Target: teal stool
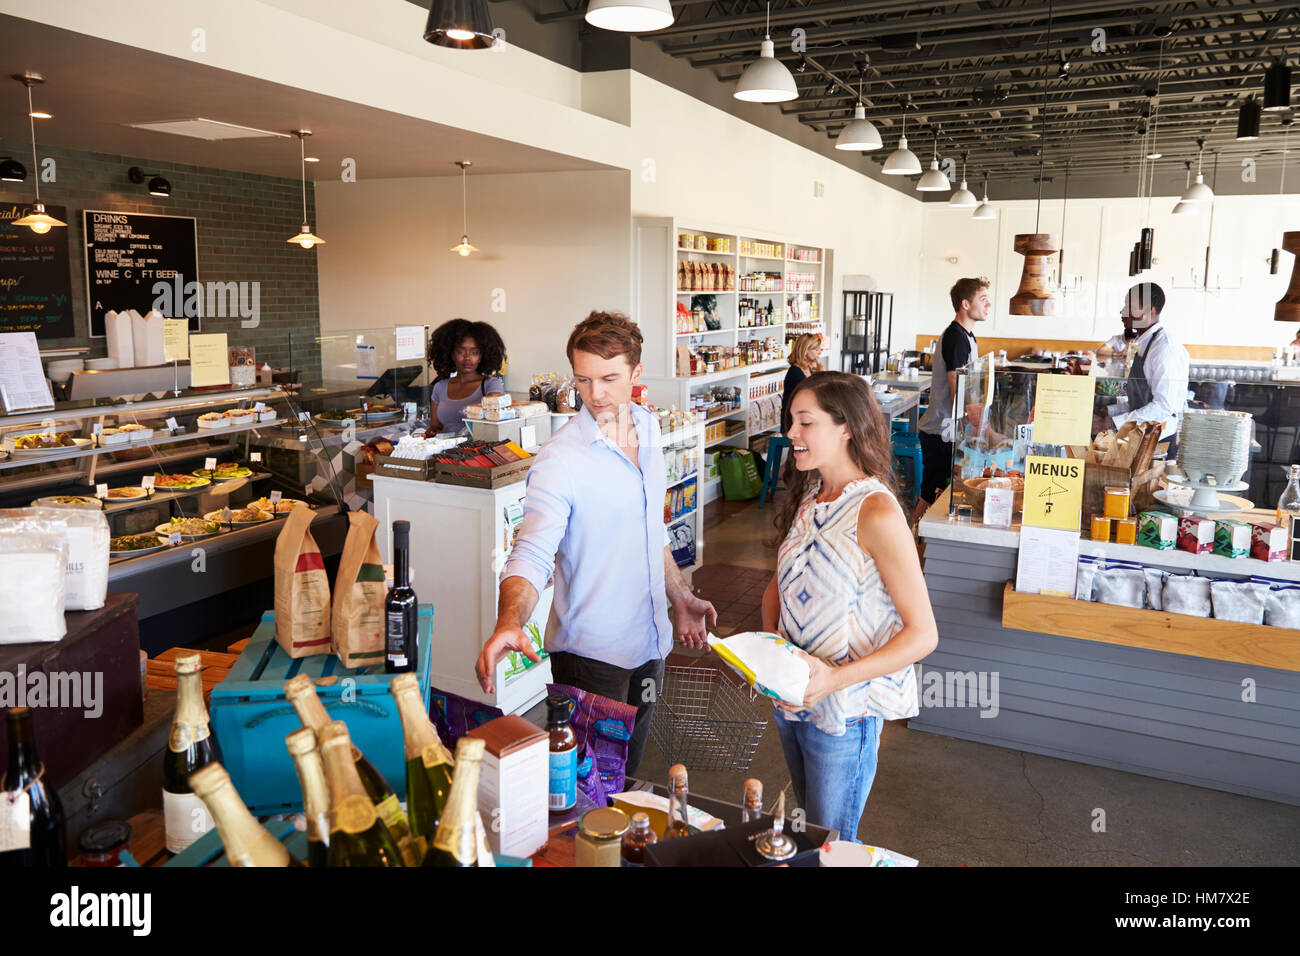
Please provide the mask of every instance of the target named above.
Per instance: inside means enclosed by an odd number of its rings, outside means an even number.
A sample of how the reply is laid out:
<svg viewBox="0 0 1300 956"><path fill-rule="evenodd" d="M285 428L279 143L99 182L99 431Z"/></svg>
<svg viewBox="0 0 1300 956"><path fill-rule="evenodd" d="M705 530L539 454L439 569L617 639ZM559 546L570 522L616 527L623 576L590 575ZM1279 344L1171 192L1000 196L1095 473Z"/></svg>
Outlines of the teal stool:
<svg viewBox="0 0 1300 956"><path fill-rule="evenodd" d="M779 487L781 463L785 449L791 447L791 441L783 435L778 435L770 437L768 444L764 477L762 491L760 497L759 508L763 507L769 494L774 497Z"/></svg>
<svg viewBox="0 0 1300 956"><path fill-rule="evenodd" d="M914 501L919 498L923 468L921 445L918 437L911 434L895 434L892 438L892 449L896 464L908 466L900 476L899 488Z"/></svg>
<svg viewBox="0 0 1300 956"><path fill-rule="evenodd" d="M891 436L908 435L914 435L911 428L910 420L905 418L895 418L891 420Z"/></svg>

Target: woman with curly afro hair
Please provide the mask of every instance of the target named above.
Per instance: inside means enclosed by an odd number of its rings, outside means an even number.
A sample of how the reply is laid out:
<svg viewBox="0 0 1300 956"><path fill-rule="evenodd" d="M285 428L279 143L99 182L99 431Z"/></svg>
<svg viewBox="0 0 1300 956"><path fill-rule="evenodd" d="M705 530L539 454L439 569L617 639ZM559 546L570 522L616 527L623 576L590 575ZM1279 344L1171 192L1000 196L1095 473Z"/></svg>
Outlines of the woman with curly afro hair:
<svg viewBox="0 0 1300 956"><path fill-rule="evenodd" d="M428 357L436 375L431 395L431 420L438 422L442 431L460 433L465 430L463 413L466 406L481 402L485 395L504 393L505 389L500 373L506 357L504 344L499 334L489 323L456 318L437 327L431 335Z"/></svg>

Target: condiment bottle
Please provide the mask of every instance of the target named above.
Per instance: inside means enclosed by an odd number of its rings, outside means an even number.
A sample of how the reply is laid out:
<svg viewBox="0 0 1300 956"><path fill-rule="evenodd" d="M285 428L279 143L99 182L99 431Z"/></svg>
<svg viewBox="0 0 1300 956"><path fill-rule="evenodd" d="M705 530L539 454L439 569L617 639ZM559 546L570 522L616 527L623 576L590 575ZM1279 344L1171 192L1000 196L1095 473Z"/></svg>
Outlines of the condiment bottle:
<svg viewBox="0 0 1300 956"><path fill-rule="evenodd" d="M658 842L658 836L651 827L648 814L640 811L632 815L630 829L623 835L621 851L623 866L643 867L646 847Z"/></svg>
<svg viewBox="0 0 1300 956"><path fill-rule="evenodd" d="M686 768L681 764L676 764L669 768L669 792L668 823L663 836L666 840L690 835L687 822L688 816L688 780Z"/></svg>
<svg viewBox="0 0 1300 956"><path fill-rule="evenodd" d="M547 697L548 720L546 728L549 736L549 765L548 808L553 813L567 812L577 804L577 738L570 724L570 717L573 710L573 700L566 694L552 694Z"/></svg>
<svg viewBox="0 0 1300 956"><path fill-rule="evenodd" d="M578 867L617 867L621 865L621 838L628 829L629 823L626 813L616 808L607 807L590 810L583 815L579 825L579 830L575 843L574 865Z"/></svg>

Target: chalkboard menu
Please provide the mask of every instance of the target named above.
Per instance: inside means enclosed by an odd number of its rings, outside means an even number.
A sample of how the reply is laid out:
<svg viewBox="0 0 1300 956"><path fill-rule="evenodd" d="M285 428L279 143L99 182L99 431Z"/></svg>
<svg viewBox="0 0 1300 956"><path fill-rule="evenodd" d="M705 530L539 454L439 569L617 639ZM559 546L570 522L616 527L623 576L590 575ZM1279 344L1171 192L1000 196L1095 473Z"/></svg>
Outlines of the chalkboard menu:
<svg viewBox="0 0 1300 956"><path fill-rule="evenodd" d="M91 336L105 335L104 315L109 311L121 312L133 308L142 315L155 308L168 318L188 317L191 332L199 331L203 295L193 293L199 280L197 265L197 229L196 218L137 213L85 210L83 214L85 227L88 312Z"/></svg>
<svg viewBox="0 0 1300 956"><path fill-rule="evenodd" d="M68 228L54 227L44 235L38 235L26 227L18 227L11 224L31 212L31 204L4 204L0 205L0 332L34 331L38 338L48 339L70 337L75 334L71 298ZM66 223L67 212L64 206L47 205L48 214Z"/></svg>

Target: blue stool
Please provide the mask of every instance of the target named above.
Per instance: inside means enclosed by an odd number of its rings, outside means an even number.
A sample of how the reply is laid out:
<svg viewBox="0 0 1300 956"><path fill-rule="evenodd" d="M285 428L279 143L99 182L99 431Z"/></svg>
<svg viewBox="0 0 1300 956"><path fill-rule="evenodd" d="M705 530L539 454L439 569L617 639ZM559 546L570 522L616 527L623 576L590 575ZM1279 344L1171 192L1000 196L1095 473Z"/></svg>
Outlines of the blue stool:
<svg viewBox="0 0 1300 956"><path fill-rule="evenodd" d="M910 419L902 418L891 419L891 436L908 435L913 435L911 427Z"/></svg>
<svg viewBox="0 0 1300 956"><path fill-rule="evenodd" d="M910 465L910 475L905 474L901 476L904 480L900 481L900 491L904 491L914 500L919 498L923 471L922 451L919 438L910 434L895 434L892 439L892 452L897 463Z"/></svg>
<svg viewBox="0 0 1300 956"><path fill-rule="evenodd" d="M781 463L785 449L791 447L791 441L783 435L774 435L768 441L765 470L762 491L760 497L759 508L763 507L769 494L774 497L779 486Z"/></svg>

